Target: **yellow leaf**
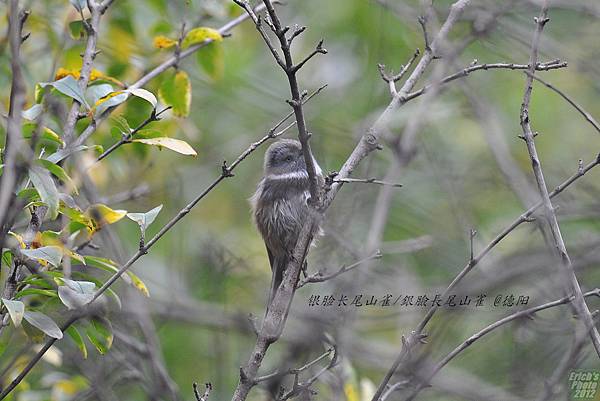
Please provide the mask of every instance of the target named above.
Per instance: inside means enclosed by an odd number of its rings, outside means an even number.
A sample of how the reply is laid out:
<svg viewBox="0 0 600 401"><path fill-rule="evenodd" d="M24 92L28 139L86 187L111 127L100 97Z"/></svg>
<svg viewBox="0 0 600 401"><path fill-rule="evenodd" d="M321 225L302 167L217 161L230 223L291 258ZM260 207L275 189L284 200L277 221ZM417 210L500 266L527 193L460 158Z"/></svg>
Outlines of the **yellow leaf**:
<svg viewBox="0 0 600 401"><path fill-rule="evenodd" d="M346 401L359 401L359 396L355 386L350 383L346 383L344 387L344 392L346 397Z"/></svg>
<svg viewBox="0 0 600 401"><path fill-rule="evenodd" d="M90 81L102 80L112 82L122 87L125 85L120 81L115 78L111 77L100 71L96 69L92 69L90 73ZM76 79L80 79L80 70L68 69L61 67L57 71L55 75L55 80L58 80L70 75Z"/></svg>
<svg viewBox="0 0 600 401"><path fill-rule="evenodd" d="M11 231L9 231L8 234L12 235L18 242L21 248L26 248L26 245L22 236L18 234Z"/></svg>
<svg viewBox="0 0 600 401"><path fill-rule="evenodd" d="M170 48L176 45L176 41L167 37L161 35L159 36L154 37L153 42L154 47L158 48L159 49L163 49Z"/></svg>
<svg viewBox="0 0 600 401"><path fill-rule="evenodd" d="M72 76L76 79L79 79L80 75L80 74L79 70L69 69L65 69L67 68L59 67L55 75L55 80L59 80L67 76Z"/></svg>
<svg viewBox="0 0 600 401"><path fill-rule="evenodd" d="M136 275L133 272L129 271L127 273L128 275L131 279L133 286L137 289L144 295L148 298L150 296L149 292L146 286L142 280Z"/></svg>
<svg viewBox="0 0 600 401"><path fill-rule="evenodd" d="M185 37L182 42L182 48L186 48L192 45L196 44L201 43L207 40L218 41L222 41L223 39L222 35L216 30L211 28L203 27L190 30Z"/></svg>
<svg viewBox="0 0 600 401"><path fill-rule="evenodd" d="M124 210L114 210L107 206L102 204L96 204L92 205L86 210L85 215L91 219L96 230L99 229L108 224L112 224L118 221L124 217L128 212Z"/></svg>
<svg viewBox="0 0 600 401"><path fill-rule="evenodd" d="M137 139L132 140L132 142L137 142L161 147L165 147L181 154L188 155L196 156L197 152L186 142L181 140L165 137L157 137L159 138Z"/></svg>

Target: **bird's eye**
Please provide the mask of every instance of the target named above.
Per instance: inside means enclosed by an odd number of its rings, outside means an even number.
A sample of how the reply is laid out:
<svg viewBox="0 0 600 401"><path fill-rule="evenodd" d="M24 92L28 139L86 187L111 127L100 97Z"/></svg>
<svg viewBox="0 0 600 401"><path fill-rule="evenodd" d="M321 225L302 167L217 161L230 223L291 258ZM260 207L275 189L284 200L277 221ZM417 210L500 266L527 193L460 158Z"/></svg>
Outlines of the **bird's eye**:
<svg viewBox="0 0 600 401"><path fill-rule="evenodd" d="M292 156L288 155L285 159L287 162L291 162L292 160Z"/></svg>

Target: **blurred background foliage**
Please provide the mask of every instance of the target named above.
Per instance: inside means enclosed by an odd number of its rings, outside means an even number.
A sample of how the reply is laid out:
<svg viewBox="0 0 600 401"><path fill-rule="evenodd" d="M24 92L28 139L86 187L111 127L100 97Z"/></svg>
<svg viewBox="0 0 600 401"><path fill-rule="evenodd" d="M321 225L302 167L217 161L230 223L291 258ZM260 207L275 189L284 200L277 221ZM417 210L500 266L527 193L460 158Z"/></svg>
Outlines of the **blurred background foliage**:
<svg viewBox="0 0 600 401"><path fill-rule="evenodd" d="M407 121L417 114L425 119L418 134L417 155L399 174L403 188L395 190L381 245L383 258L324 283L311 284L298 291L284 338L271 349L262 371L267 373L279 365L298 366L324 352L317 333L301 322L313 322L334 337L343 359L336 372L316 385L319 400L367 400L400 349L401 335L414 328L426 310L418 307L308 307L310 295L355 296L439 294L469 258L469 229L476 228L475 250L480 249L525 209L502 172L486 138L490 135L503 142L520 171L533 183L527 149L519 137L519 112L526 76L518 70L478 71L451 85L428 104L425 118L418 114L418 99L400 109L389 134L400 136ZM123 296L123 309L109 311L115 334L113 347L104 357L91 350L86 361L68 338L57 343L63 360L44 360L19 388L15 400L78 399L122 400L171 399L169 385L184 399L191 399L191 382L213 382L212 400L229 400L254 341L246 315L262 316L270 275L264 244L251 223L248 200L261 176L263 148L251 156L132 268L149 287L150 299L120 283L114 289ZM198 153L196 158L139 144L125 145L89 170L100 198L112 208L140 212L164 205L149 234L154 232L219 175L222 161L231 161L289 111L287 82L251 23L245 21L215 49L182 60L178 67L190 76L192 99L188 118L167 117L149 126L167 136L187 141ZM327 89L306 104L307 120L317 160L326 171L338 170L361 136L389 102L389 92L376 67L379 62L397 71L424 42L417 18L424 10L420 1L289 0L279 9L286 25L308 25L307 31L293 44L297 58L309 53L322 37L329 54L314 59L300 72L301 85L310 92L327 83ZM541 313L535 320L515 321L479 341L444 369L420 398L426 400L482 399L480 394L535 399L572 342L571 310L565 307ZM172 50L154 48L152 39L159 35L176 38L184 21L188 29L201 26L217 28L242 13L229 0L115 1L102 20L95 68L124 83L131 83L172 54ZM540 73L596 116L600 115L599 91L600 7L594 0L555 2L542 40L541 62L558 58L569 62L569 68ZM474 296L486 292L489 302L498 294L529 295L529 307L562 296L561 277L534 223L517 228L471 275L456 292ZM476 58L480 63L527 63L537 0L497 1L474 0L450 36L457 43L494 13L502 14L487 32L480 32L451 65L445 65L445 76L466 67ZM598 133L559 96L536 83L530 112L547 181L552 188L577 171L578 160L592 161L600 150ZM66 0L24 1L31 14L24 30L32 34L22 47L28 106L34 104L34 84L52 80L58 68L79 69L86 38L73 38L68 25L81 17ZM335 268L358 260L367 242L380 187L355 183L344 188L328 213L324 236L310 253L309 268ZM598 171L593 170L558 199L560 224L584 289L598 286L600 224ZM445 309L429 323L430 342L420 353L424 360L437 361L470 334L514 309L488 307ZM123 262L138 249L139 230L134 222L122 220L101 233L99 254ZM0 19L0 114L7 115L11 75L6 36L7 19ZM395 156L388 145L364 161L356 177L384 177ZM132 128L147 118L151 108L143 99L131 99L112 114L125 116ZM114 121L106 121L87 143L108 147L119 138ZM8 363L28 338L20 331L10 333L10 346L2 350L2 366ZM434 1L435 15L443 22L451 1ZM56 112L48 118L47 125L59 134L63 123ZM580 359L576 368L599 368L594 356ZM55 97L51 107L64 111L68 100ZM486 109L479 117L465 92ZM144 87L156 94L164 75ZM140 196L123 202L123 192L138 189ZM264 391L256 389L249 400L269 399ZM90 121L83 118L76 127L80 133ZM592 298L589 309L599 308L600 303ZM81 162L93 160L93 153L86 153ZM167 374L155 370L163 361ZM433 34L439 25L430 19ZM587 343L583 354L593 353ZM499 129L489 127L492 119Z"/></svg>

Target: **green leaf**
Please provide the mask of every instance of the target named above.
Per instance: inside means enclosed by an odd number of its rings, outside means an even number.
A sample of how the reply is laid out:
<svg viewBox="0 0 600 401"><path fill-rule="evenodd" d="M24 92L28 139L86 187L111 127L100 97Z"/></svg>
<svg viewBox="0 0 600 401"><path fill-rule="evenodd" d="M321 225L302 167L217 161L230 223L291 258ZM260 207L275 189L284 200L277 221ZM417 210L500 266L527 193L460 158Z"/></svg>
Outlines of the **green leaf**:
<svg viewBox="0 0 600 401"><path fill-rule="evenodd" d="M222 78L224 70L224 55L222 46L218 43L210 43L210 44L197 53L197 60L202 69L214 80L218 80Z"/></svg>
<svg viewBox="0 0 600 401"><path fill-rule="evenodd" d="M94 85L87 88L86 93L86 97L90 104L95 104L102 98L106 96L114 91L113 87L109 84L97 84L99 85Z"/></svg>
<svg viewBox="0 0 600 401"><path fill-rule="evenodd" d="M157 137L159 138L137 139L133 139L132 142L145 143L143 144L158 146L161 148L164 147L184 155L189 155L196 156L197 152L186 142L181 140L165 137Z"/></svg>
<svg viewBox="0 0 600 401"><path fill-rule="evenodd" d="M5 306L15 326L17 327L20 325L24 315L25 307L23 302L15 300L9 300L2 297L2 302Z"/></svg>
<svg viewBox="0 0 600 401"><path fill-rule="evenodd" d="M135 88L131 89L128 89L128 92L134 96L141 98L145 100L153 106L153 108L156 108L157 102L157 100L155 96L150 91L140 88Z"/></svg>
<svg viewBox="0 0 600 401"><path fill-rule="evenodd" d="M217 41L222 41L223 39L222 35L216 30L211 28L205 27L201 27L190 30L185 37L182 42L182 48L184 49L192 45L196 44L201 43L207 40Z"/></svg>
<svg viewBox="0 0 600 401"><path fill-rule="evenodd" d="M35 104L30 108L22 112L22 116L23 118L28 120L33 121L40 115L43 109L42 105L40 104Z"/></svg>
<svg viewBox="0 0 600 401"><path fill-rule="evenodd" d="M77 195L78 192L75 184L62 167L49 161L45 159L38 159L37 161L45 168L51 173L59 179L70 186L74 191Z"/></svg>
<svg viewBox="0 0 600 401"><path fill-rule="evenodd" d="M59 194L54 182L49 172L41 167L33 165L29 169L29 176L34 186L37 190L41 199L48 207L48 214L50 219L53 220L57 217L58 213L59 199Z"/></svg>
<svg viewBox="0 0 600 401"><path fill-rule="evenodd" d="M141 129L135 133L134 138L139 139L146 139L162 137L164 134L163 132L156 129Z"/></svg>
<svg viewBox="0 0 600 401"><path fill-rule="evenodd" d="M142 234L145 234L145 231L150 224L154 221L158 214L162 210L163 205L162 204L158 206L145 213L127 213L127 217L136 222L140 227Z"/></svg>
<svg viewBox="0 0 600 401"><path fill-rule="evenodd" d="M90 108L78 83L72 76L69 75L61 79L53 82L40 83L39 85L44 87L49 85L54 87L58 91L74 99L84 106L89 109Z"/></svg>
<svg viewBox="0 0 600 401"><path fill-rule="evenodd" d="M2 264L6 267L10 267L12 264L13 256L11 251L9 250L4 250L2 253Z"/></svg>
<svg viewBox="0 0 600 401"><path fill-rule="evenodd" d="M16 293L14 297L19 299L29 295L39 295L47 297L56 298L59 296L55 290L51 290L34 288L27 288Z"/></svg>
<svg viewBox="0 0 600 401"><path fill-rule="evenodd" d="M82 20L76 20L69 23L69 32L72 39L77 40L83 39L85 37L86 31ZM86 19L87 22L90 23L92 19Z"/></svg>
<svg viewBox="0 0 600 401"><path fill-rule="evenodd" d="M46 315L40 312L26 311L24 314L24 319L31 324L49 336L57 339L61 339L63 337L63 333L60 329L52 319Z"/></svg>
<svg viewBox="0 0 600 401"><path fill-rule="evenodd" d="M64 145L64 142L56 132L47 127L43 127L40 133L39 138L45 140L61 145ZM28 139L32 138L33 134L37 128L37 124L33 123L23 123L22 130L23 138Z"/></svg>
<svg viewBox="0 0 600 401"><path fill-rule="evenodd" d="M90 325L86 329L86 334L91 343L95 346L99 353L104 354L111 348L113 340L112 327L109 321L103 319L97 318L91 319Z"/></svg>
<svg viewBox="0 0 600 401"><path fill-rule="evenodd" d="M83 338L77 328L73 325L72 325L67 328L65 332L75 343L81 352L84 359L87 359L88 354L86 345Z"/></svg>
<svg viewBox="0 0 600 401"><path fill-rule="evenodd" d="M129 134L133 131L132 130L127 121L124 117L119 115L120 116L115 116L111 118L111 120L116 128L118 129L121 135L124 134Z"/></svg>
<svg viewBox="0 0 600 401"><path fill-rule="evenodd" d="M19 251L27 257L33 259L40 259L45 261L56 267L60 265L62 259L63 253L61 248L57 246L46 246L41 248L31 249L23 249Z"/></svg>
<svg viewBox="0 0 600 401"><path fill-rule="evenodd" d="M191 103L191 86L189 78L185 71L179 71L166 74L164 77L158 92L160 100L165 104L172 107L173 113L175 116L182 117L188 117Z"/></svg>

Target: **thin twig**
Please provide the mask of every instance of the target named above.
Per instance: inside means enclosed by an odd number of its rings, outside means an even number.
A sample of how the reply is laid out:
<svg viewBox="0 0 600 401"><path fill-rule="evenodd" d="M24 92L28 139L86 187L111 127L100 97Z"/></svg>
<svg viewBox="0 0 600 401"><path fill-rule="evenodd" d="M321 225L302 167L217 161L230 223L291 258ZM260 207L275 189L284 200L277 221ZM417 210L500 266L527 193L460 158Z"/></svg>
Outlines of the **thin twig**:
<svg viewBox="0 0 600 401"><path fill-rule="evenodd" d="M419 49L417 48L409 60L405 65L401 66L400 72L394 75L391 71L390 74L386 73L384 64L378 64L378 69L383 80L388 83L392 97L397 95L397 91L395 83L403 78L419 55L420 53Z"/></svg>
<svg viewBox="0 0 600 401"><path fill-rule="evenodd" d="M375 253L367 257L348 266L343 266L335 272L326 276L323 271L319 271L313 274L308 276L303 279L298 283L297 288L300 288L309 283L323 282L329 280L349 271L359 266L368 261L381 258L382 254L378 249Z"/></svg>
<svg viewBox="0 0 600 401"><path fill-rule="evenodd" d="M439 85L448 83L457 79L465 77L476 71L498 69L521 70L526 70L531 67L527 64L501 63L490 63L486 64L478 64L472 65L446 77L441 79L439 83L426 85L421 89L410 93L405 96L403 100L408 101L420 96L427 92L435 85ZM536 71L547 71L557 69L565 68L569 65L565 62L554 61L547 63L540 63L536 64Z"/></svg>
<svg viewBox="0 0 600 401"><path fill-rule="evenodd" d="M333 181L332 182L342 183L340 182L347 183L361 183L374 184L386 186L397 187L402 187L403 185L398 183L386 182L387 181L378 180L374 178L360 179L362 178L345 178L341 179L335 178L331 180Z"/></svg>
<svg viewBox="0 0 600 401"><path fill-rule="evenodd" d="M157 114L156 109L153 109L149 117L141 123L134 129L130 132L126 134L123 134L121 140L120 140L112 145L106 150L97 158L96 162L100 161L109 155L118 148L124 144L131 142L132 137L148 124L152 122L160 120L160 115L173 107L169 106L162 109Z"/></svg>
<svg viewBox="0 0 600 401"><path fill-rule="evenodd" d="M203 395L200 395L199 388L198 390L198 385L195 381L193 384L193 389L196 401L207 401L211 391L212 391L212 385L209 381L209 383L205 383L205 391Z"/></svg>
<svg viewBox="0 0 600 401"><path fill-rule="evenodd" d="M573 100L562 91L550 83L532 74L528 71L524 71L524 73L554 91L558 94L576 109L600 134L600 125L593 117L590 113L589 113Z"/></svg>

